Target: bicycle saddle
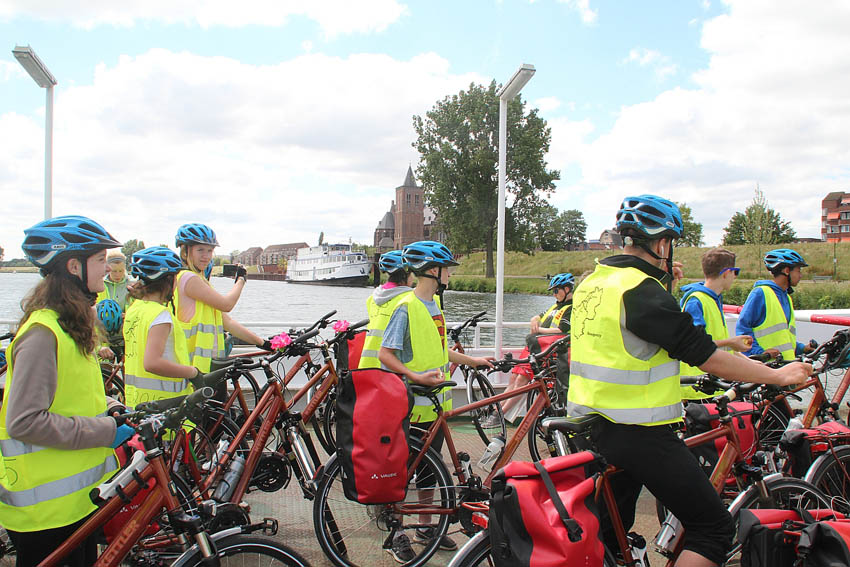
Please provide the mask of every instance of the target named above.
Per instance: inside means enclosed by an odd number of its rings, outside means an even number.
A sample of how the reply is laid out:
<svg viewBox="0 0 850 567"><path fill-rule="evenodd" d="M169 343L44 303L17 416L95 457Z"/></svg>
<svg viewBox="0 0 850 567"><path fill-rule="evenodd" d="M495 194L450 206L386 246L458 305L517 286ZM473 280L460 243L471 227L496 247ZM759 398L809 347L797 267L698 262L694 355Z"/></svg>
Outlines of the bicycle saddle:
<svg viewBox="0 0 850 567"><path fill-rule="evenodd" d="M596 424L600 423L604 418L598 414L589 414L589 415L574 417L555 417L542 420L542 426L550 430L559 431L565 434L584 434Z"/></svg>
<svg viewBox="0 0 850 567"><path fill-rule="evenodd" d="M416 395L423 396L429 396L437 393L444 388L453 387L457 385L455 381L446 381L434 386L427 386L411 383L410 386L411 391Z"/></svg>

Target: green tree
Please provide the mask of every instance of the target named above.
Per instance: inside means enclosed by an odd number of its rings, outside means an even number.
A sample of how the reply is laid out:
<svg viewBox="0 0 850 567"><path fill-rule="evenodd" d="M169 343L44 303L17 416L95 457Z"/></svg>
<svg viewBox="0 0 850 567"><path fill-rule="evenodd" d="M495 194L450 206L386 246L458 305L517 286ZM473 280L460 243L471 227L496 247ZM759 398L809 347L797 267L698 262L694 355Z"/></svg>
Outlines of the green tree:
<svg viewBox="0 0 850 567"><path fill-rule="evenodd" d="M545 251L555 251L564 250L565 246L565 238L560 226L558 209L547 203L543 203L535 213L534 223L536 239L536 245Z"/></svg>
<svg viewBox="0 0 850 567"><path fill-rule="evenodd" d="M677 246L690 246L699 247L704 243L703 234L703 224L696 222L693 218L691 209L686 203L677 203L682 217L683 225L683 236L675 241Z"/></svg>
<svg viewBox="0 0 850 567"><path fill-rule="evenodd" d="M4 257L4 250L1 245L0 248L0 261L2 261Z"/></svg>
<svg viewBox="0 0 850 567"><path fill-rule="evenodd" d="M796 233L788 221L784 221L778 213L770 207L762 191L757 186L753 200L743 213L739 212L735 213L724 230L723 245L758 244L779 244L791 242L795 239Z"/></svg>
<svg viewBox="0 0 850 567"><path fill-rule="evenodd" d="M324 232L322 231L321 230L318 241L318 245L320 246L323 244L324 240Z"/></svg>
<svg viewBox="0 0 850 567"><path fill-rule="evenodd" d="M146 247L143 241L134 239L124 242L123 248L122 246L121 251L126 257L128 262L132 255L134 253L145 248Z"/></svg>
<svg viewBox="0 0 850 567"><path fill-rule="evenodd" d="M498 210L498 145L499 101L496 95L497 85L495 81L486 86L471 84L468 90L444 98L423 116L414 116L413 123L418 138L413 144L422 158L416 172L424 187L427 203L436 209L442 227L446 227L448 245L458 252L467 252L476 248L484 248L486 255L486 277L494 277L493 253L496 243ZM534 242L535 223L539 209L555 188L553 181L559 179L559 171L547 169L545 157L550 145L551 131L535 109L526 112L524 103L519 95L508 103L507 122L506 205L506 248L528 252Z"/></svg>
<svg viewBox="0 0 850 567"><path fill-rule="evenodd" d="M575 250L579 244L585 241L586 237L587 224L581 211L573 209L564 211L559 215L559 220L562 226L562 230L565 237L565 246L567 250Z"/></svg>

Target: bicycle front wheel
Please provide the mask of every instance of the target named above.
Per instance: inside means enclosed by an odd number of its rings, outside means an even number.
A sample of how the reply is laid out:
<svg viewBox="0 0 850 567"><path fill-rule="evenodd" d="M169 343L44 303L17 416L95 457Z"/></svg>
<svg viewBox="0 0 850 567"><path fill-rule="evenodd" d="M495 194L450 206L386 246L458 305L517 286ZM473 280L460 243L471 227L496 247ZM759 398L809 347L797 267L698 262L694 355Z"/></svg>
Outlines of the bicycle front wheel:
<svg viewBox="0 0 850 567"><path fill-rule="evenodd" d="M787 427L790 419L784 408L778 405L772 405L761 415L757 428L759 447L763 450L771 451L777 447L781 438Z"/></svg>
<svg viewBox="0 0 850 567"><path fill-rule="evenodd" d="M805 476L805 480L816 487L829 497L833 509L846 515L850 513L850 446L839 446L832 452L825 453L816 459Z"/></svg>
<svg viewBox="0 0 850 567"><path fill-rule="evenodd" d="M430 448L424 455L419 469L408 482L407 495L402 505L414 506L424 504L442 513L428 515L396 511L397 505L365 505L347 499L343 491L341 462L334 455L326 464L320 479L313 510L314 529L322 550L335 565L347 567L395 567L397 562L392 553L394 538L406 537L411 541L416 539L416 529L426 529L435 537L413 545L413 557L402 565L415 567L425 564L436 551L442 537L447 531L450 513L454 511L455 497L448 472L438 453ZM421 452L421 444L411 442L411 460Z"/></svg>
<svg viewBox="0 0 850 567"><path fill-rule="evenodd" d="M501 435L502 439L506 439L506 428L504 416L499 401L478 408L470 413L473 423L479 436L485 444L489 444L493 437ZM470 404L496 395L495 389L485 375L475 370L469 369L466 373L467 398Z"/></svg>
<svg viewBox="0 0 850 567"><path fill-rule="evenodd" d="M221 567L233 567L247 565L279 566L294 567L309 567L309 563L294 551L274 540L267 538L254 536L232 535L215 542L217 553ZM198 567L208 564L198 551L187 559L179 563L179 567Z"/></svg>

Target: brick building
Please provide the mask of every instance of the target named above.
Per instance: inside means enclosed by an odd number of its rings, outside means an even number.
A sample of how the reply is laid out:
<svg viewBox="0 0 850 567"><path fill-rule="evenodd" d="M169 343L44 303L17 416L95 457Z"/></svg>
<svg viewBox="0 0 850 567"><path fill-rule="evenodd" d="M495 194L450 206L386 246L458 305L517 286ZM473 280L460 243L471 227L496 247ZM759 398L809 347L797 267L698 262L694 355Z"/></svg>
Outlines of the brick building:
<svg viewBox="0 0 850 567"><path fill-rule="evenodd" d="M378 253L382 253L392 249L400 249L407 244L424 239L439 240L444 240L444 235L436 229L436 216L433 210L424 206L424 188L416 185L415 179L411 167L409 167L403 184L395 189L395 199L391 203L390 210L386 212L375 229L373 243Z"/></svg>
<svg viewBox="0 0 850 567"><path fill-rule="evenodd" d="M260 259L260 263L264 265L276 265L283 258L289 259L294 257L298 249L308 247L307 243L301 242L294 243L271 245L265 248L262 252Z"/></svg>
<svg viewBox="0 0 850 567"><path fill-rule="evenodd" d="M260 264L260 258L263 251L262 247L252 247L238 254L234 255L233 262L247 266L252 266Z"/></svg>
<svg viewBox="0 0 850 567"><path fill-rule="evenodd" d="M822 211L821 240L829 242L841 242L850 241L850 193L840 192L830 192L822 201Z"/></svg>

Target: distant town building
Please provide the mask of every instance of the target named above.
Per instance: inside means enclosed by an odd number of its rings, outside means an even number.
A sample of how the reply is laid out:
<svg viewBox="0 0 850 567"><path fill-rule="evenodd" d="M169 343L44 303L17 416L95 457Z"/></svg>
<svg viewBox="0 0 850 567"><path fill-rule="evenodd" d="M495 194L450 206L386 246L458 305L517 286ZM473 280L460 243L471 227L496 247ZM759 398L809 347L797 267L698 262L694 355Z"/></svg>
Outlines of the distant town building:
<svg viewBox="0 0 850 567"><path fill-rule="evenodd" d="M435 211L424 204L424 188L416 185L412 167L409 167L403 184L395 189L395 198L391 203L390 209L386 212L378 224L374 232L373 244L378 254L394 249L400 249L409 243L425 239L445 241L445 234L437 229Z"/></svg>
<svg viewBox="0 0 850 567"><path fill-rule="evenodd" d="M294 243L270 245L263 250L260 259L260 264L265 265L274 265L278 264L280 260L284 258L288 260L294 257L298 249L308 247L308 244L303 242Z"/></svg>
<svg viewBox="0 0 850 567"><path fill-rule="evenodd" d="M623 240L620 234L614 229L606 229L601 234L599 238L599 243L607 249L623 248Z"/></svg>
<svg viewBox="0 0 850 567"><path fill-rule="evenodd" d="M821 241L838 242L850 241L850 193L840 192L830 192L822 201Z"/></svg>
<svg viewBox="0 0 850 567"><path fill-rule="evenodd" d="M254 266L260 264L260 258L263 251L262 247L252 247L244 251L234 255L233 261L238 264Z"/></svg>

